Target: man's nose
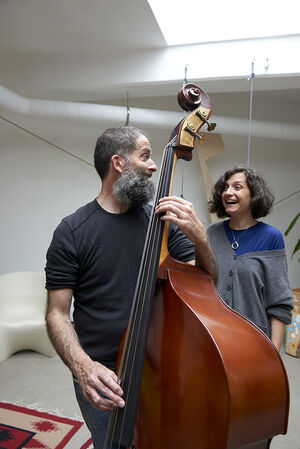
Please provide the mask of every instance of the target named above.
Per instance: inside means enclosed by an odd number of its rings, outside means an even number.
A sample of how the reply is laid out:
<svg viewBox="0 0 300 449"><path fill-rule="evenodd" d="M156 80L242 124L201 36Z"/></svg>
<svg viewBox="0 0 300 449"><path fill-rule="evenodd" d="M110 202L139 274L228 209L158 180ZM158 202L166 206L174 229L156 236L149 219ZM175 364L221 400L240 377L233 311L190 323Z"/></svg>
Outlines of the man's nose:
<svg viewBox="0 0 300 449"><path fill-rule="evenodd" d="M149 161L148 169L153 172L157 171L157 167L154 161L152 159L150 160Z"/></svg>

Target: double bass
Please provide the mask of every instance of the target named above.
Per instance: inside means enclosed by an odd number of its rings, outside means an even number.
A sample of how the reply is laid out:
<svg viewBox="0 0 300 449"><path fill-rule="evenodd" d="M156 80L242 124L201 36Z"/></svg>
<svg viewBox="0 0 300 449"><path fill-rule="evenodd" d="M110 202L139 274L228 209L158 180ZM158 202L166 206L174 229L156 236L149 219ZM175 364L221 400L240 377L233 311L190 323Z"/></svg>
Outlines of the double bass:
<svg viewBox="0 0 300 449"><path fill-rule="evenodd" d="M124 393L125 407L111 412L107 434L107 439L127 448L150 449L269 449L273 436L287 432L289 408L289 388L287 376L281 357L268 337L254 324L230 308L221 298L210 276L200 268L172 259L168 252L167 245L168 226L155 215L154 209L160 198L170 195L175 165L178 159L191 160L196 138L201 138L199 131L205 123L211 131L215 125L208 122L211 114L211 102L207 94L197 85L188 84L178 93L178 101L182 108L191 112L175 128L164 151L153 210L150 219L127 332L121 345L118 358L118 373Z"/></svg>

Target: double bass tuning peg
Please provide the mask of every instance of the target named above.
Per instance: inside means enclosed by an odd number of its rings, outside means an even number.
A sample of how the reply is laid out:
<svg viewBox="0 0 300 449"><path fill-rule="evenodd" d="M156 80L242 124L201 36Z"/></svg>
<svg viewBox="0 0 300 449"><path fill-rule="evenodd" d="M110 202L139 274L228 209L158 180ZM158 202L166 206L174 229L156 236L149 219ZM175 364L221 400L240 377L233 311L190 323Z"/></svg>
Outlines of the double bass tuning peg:
<svg viewBox="0 0 300 449"><path fill-rule="evenodd" d="M199 111L197 111L196 114L202 121L204 121L207 126L207 130L210 132L214 130L216 127L216 123L212 122L211 123L209 122L208 121L204 115Z"/></svg>

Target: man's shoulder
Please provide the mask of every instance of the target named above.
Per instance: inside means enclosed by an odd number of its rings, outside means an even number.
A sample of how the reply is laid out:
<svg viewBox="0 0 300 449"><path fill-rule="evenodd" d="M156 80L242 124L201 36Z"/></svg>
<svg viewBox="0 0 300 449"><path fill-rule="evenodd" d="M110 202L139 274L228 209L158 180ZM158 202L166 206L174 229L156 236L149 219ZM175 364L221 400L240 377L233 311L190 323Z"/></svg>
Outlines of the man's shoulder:
<svg viewBox="0 0 300 449"><path fill-rule="evenodd" d="M64 223L73 231L75 230L92 217L99 208L98 207L97 202L98 201L94 200L82 206L74 212L71 214L63 218L62 221Z"/></svg>
<svg viewBox="0 0 300 449"><path fill-rule="evenodd" d="M151 204L145 204L147 205L143 205L142 208L145 213L148 217L150 217L153 207Z"/></svg>

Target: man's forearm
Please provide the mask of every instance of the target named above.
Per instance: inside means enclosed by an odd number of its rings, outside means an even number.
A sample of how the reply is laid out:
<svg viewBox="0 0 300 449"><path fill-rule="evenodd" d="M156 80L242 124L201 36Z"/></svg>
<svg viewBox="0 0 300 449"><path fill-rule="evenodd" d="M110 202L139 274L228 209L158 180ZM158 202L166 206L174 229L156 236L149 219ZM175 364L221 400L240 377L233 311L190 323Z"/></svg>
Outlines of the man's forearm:
<svg viewBox="0 0 300 449"><path fill-rule="evenodd" d="M49 337L56 351L63 361L69 368L76 377L80 375L84 365L88 364L92 362L89 356L85 353L80 344L77 336L70 321L67 317L61 316L59 313L53 312L46 315L47 329Z"/></svg>

